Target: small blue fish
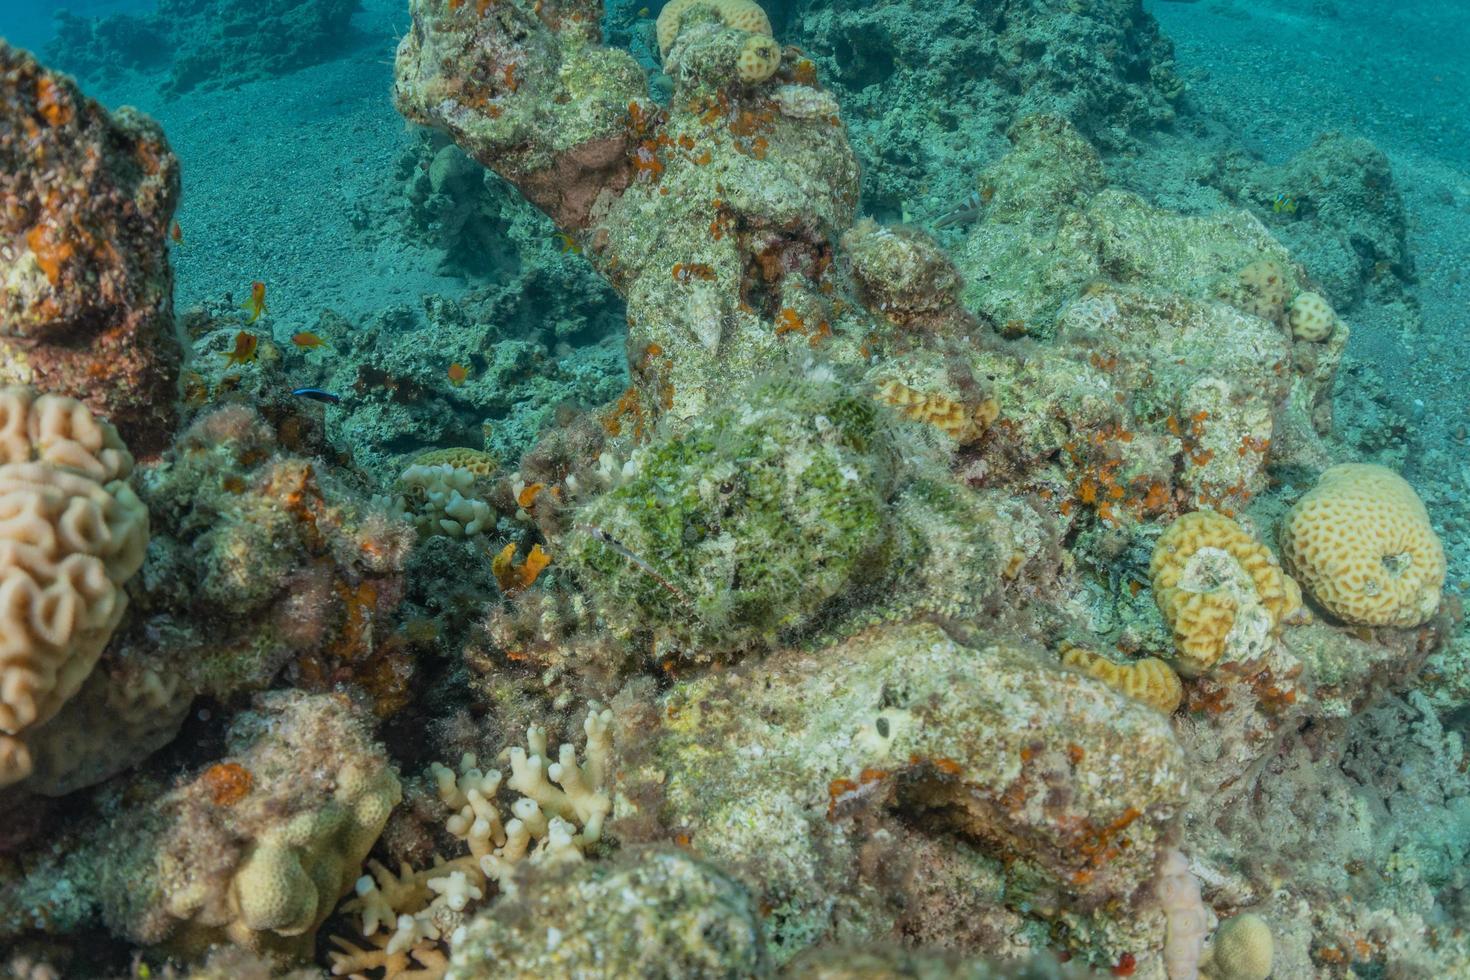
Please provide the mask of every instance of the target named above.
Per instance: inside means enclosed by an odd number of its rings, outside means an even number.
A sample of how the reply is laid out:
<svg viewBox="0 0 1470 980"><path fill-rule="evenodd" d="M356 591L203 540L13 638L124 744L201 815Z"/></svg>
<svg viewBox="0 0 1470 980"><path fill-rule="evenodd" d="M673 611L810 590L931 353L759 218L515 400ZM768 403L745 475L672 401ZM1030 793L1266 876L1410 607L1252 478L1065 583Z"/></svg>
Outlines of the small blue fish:
<svg viewBox="0 0 1470 980"><path fill-rule="evenodd" d="M1283 192L1275 196L1273 203L1273 211L1276 213L1294 214L1297 210L1297 202L1294 198Z"/></svg>
<svg viewBox="0 0 1470 980"><path fill-rule="evenodd" d="M341 399L339 395L317 388L303 387L292 390L292 395L306 398L321 402L335 404L340 403Z"/></svg>

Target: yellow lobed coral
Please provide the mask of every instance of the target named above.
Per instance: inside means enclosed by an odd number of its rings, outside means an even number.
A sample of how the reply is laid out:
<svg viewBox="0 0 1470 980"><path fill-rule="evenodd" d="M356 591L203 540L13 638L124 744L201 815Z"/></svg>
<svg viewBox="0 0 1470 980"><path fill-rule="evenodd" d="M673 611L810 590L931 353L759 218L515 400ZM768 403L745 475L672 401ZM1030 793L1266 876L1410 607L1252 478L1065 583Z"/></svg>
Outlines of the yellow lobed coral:
<svg viewBox="0 0 1470 980"><path fill-rule="evenodd" d="M1170 715L1178 708L1183 696L1182 686L1176 673L1167 663L1156 658L1145 658L1126 664L1117 663L1093 651L1070 644L1063 644L1060 650L1062 664L1095 678L1133 699Z"/></svg>
<svg viewBox="0 0 1470 980"><path fill-rule="evenodd" d="M1278 631L1280 621L1300 607L1300 594L1295 582L1281 570L1274 556L1238 523L1215 512L1201 511L1184 515L1171 524L1157 542L1150 565L1154 598L1173 632L1179 670L1187 676L1197 676L1212 669L1221 659L1248 660L1263 654Z"/></svg>
<svg viewBox="0 0 1470 980"><path fill-rule="evenodd" d="M1330 338L1336 327L1337 317L1327 300L1315 292L1304 292L1297 295L1292 301L1288 314L1288 322L1293 335L1297 339L1312 342L1323 342Z"/></svg>
<svg viewBox="0 0 1470 980"><path fill-rule="evenodd" d="M457 469L469 471L480 477L490 477L497 467L497 459L489 453L465 447L453 447L427 451L416 456L411 465L416 466L434 466L447 465Z"/></svg>
<svg viewBox="0 0 1470 980"><path fill-rule="evenodd" d="M967 404L936 393L921 392L890 378L877 389L879 399L897 409L900 415L910 420L933 425L946 433L962 446L978 440L999 415L999 404L991 397L976 405Z"/></svg>
<svg viewBox="0 0 1470 980"><path fill-rule="evenodd" d="M87 679L123 614L127 600L123 585L142 565L148 537L148 512L125 482L134 462L111 425L97 420L81 402L70 398L38 394L29 388L0 388L0 787L22 779L32 770L32 758L22 736L51 718Z"/></svg>
<svg viewBox="0 0 1470 980"><path fill-rule="evenodd" d="M1325 470L1315 487L1291 509L1282 531L1283 555L1312 597L1335 616L1347 622L1366 625L1416 626L1428 620L1437 610L1447 567L1442 544L1431 526L1424 505L1410 485L1390 469L1370 464L1342 464Z"/></svg>
<svg viewBox="0 0 1470 980"><path fill-rule="evenodd" d="M773 34L769 20L764 10L751 0L670 0L661 10L656 22L656 33L661 56L666 56L679 32L683 15L692 8L702 7L713 11L726 26L769 37ZM779 63L779 49L776 57Z"/></svg>

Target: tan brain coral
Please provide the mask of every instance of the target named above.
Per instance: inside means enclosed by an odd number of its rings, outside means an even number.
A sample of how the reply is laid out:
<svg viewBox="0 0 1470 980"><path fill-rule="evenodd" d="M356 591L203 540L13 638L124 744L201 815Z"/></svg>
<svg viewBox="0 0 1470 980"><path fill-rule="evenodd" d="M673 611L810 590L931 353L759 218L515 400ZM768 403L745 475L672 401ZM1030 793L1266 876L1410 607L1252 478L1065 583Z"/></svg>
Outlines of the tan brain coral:
<svg viewBox="0 0 1470 980"><path fill-rule="evenodd" d="M1370 464L1342 464L1326 470L1315 488L1294 505L1283 527L1282 543L1285 559L1313 598L1335 616L1349 623L1366 625L1415 626L1427 621L1437 610L1446 572L1445 554L1424 506L1410 485L1390 469Z"/></svg>
<svg viewBox="0 0 1470 980"><path fill-rule="evenodd" d="M1278 631L1280 621L1300 607L1300 594L1295 582L1282 571L1273 555L1236 522L1210 510L1183 515L1167 529L1156 544L1150 566L1154 598L1173 632L1180 672L1190 677L1206 673L1222 660L1249 660L1263 654Z"/></svg>
<svg viewBox="0 0 1470 980"><path fill-rule="evenodd" d="M769 37L773 34L769 20L764 10L751 0L670 0L659 13L656 24L656 32L661 56L666 56L680 30L684 14L692 9L701 7L713 11L726 26Z"/></svg>
<svg viewBox="0 0 1470 980"><path fill-rule="evenodd" d="M1168 664L1156 658L1145 658L1126 664L1120 664L1088 649L1064 643L1060 651L1063 664L1095 678L1133 699L1167 714L1172 714L1181 703L1183 692L1179 677Z"/></svg>
<svg viewBox="0 0 1470 980"><path fill-rule="evenodd" d="M121 618L127 602L123 585L142 565L148 534L147 511L125 482L133 462L113 427L94 418L86 406L72 398L37 394L29 388L0 388L0 787L28 776L32 763L23 735L51 718L83 684Z"/></svg>
<svg viewBox="0 0 1470 980"><path fill-rule="evenodd" d="M891 379L882 383L877 390L878 399L895 408L901 416L912 421L933 425L953 438L958 445L966 445L979 439L999 415L999 404L992 398L987 398L977 404L968 404L937 393L923 392Z"/></svg>

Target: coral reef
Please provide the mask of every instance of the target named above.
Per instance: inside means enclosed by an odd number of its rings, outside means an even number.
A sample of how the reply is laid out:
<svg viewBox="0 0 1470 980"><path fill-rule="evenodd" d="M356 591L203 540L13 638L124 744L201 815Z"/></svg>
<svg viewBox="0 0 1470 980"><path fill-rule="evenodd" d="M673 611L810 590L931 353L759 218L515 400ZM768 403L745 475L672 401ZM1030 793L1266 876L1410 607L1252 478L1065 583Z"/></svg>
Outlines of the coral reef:
<svg viewBox="0 0 1470 980"><path fill-rule="evenodd" d="M111 113L79 91L73 80L40 67L29 55L0 43L0 195L6 202L0 226L0 383L32 384L49 393L76 397L115 425L134 452L145 459L162 449L174 425L174 393L182 352L173 324L172 275L164 239L180 194L179 166L158 125L130 108Z"/></svg>
<svg viewBox="0 0 1470 980"><path fill-rule="evenodd" d="M1282 528L1283 553L1313 599L1334 616L1346 622L1372 625L1417 626L1432 617L1438 608L1446 571L1443 547L1429 521L1428 514L1413 488L1393 471L1372 464L1342 464L1324 471L1316 486L1294 505Z"/></svg>
<svg viewBox="0 0 1470 980"><path fill-rule="evenodd" d="M1394 258L1394 191L1364 148L1332 140L1271 174L1229 157L1192 175L1205 202L1232 181L1304 180L1266 209L1253 182L1228 209L1181 215L1171 193L1140 195L1152 151L1182 103L1165 42L1138 3L871 4L679 0L654 13L588 0L414 0L393 68L399 112L437 131L408 138L349 213L366 244L428 251L459 292L351 317L315 310L208 297L179 319L193 353L135 468L116 434L76 400L0 391L0 476L11 480L13 592L0 747L32 770L0 794L0 971L88 976L280 976L309 958L338 976L1207 977L1458 976L1470 965L1464 918L1470 818L1460 597L1444 585L1464 532L1445 486L1419 496L1387 470L1331 463L1404 434L1409 423L1334 433L1332 403L1386 397L1362 369L1338 379L1357 282L1403 283L1411 266ZM245 78L232 56L200 63L240 21L236 0L165 0L177 23L114 17L78 43L150 64L153 32L196 31L172 56L175 90ZM17 54L7 106L37 146L110 124L71 88ZM346 5L270 2L260 23L294 34L259 71L298 65ZM106 149L55 147L70 175L138 177L137 137L118 123ZM26 223L12 230L6 276L48 281ZM160 156L155 209L120 231L119 250L161 230L171 160ZM72 550L85 575L25 559L41 538ZM157 266L143 300L168 319L168 267ZM21 206L52 177L20 160ZM929 235L899 217L950 210ZM860 161L873 214L858 218Z"/></svg>
<svg viewBox="0 0 1470 980"><path fill-rule="evenodd" d="M1018 644L967 647L930 625L872 630L832 650L783 652L747 668L679 683L664 700L653 769L663 775L658 814L702 856L727 864L759 888L757 898L777 912L767 920L772 952L782 960L821 938L846 941L919 927L909 916L937 916L922 927L937 934L974 935L975 923L961 927L956 919L1000 914L991 904L1003 889L1035 905L1091 907L1110 899L1125 900L1150 878L1153 848L1185 796L1183 757L1163 715ZM740 708L758 687L762 709L753 715Z"/></svg>
<svg viewBox="0 0 1470 980"><path fill-rule="evenodd" d="M0 789L32 775L37 755L26 743L30 739L54 740L54 734L39 734L66 724L53 718L84 685L128 606L124 585L142 566L148 539L148 513L127 482L134 462L113 427L96 419L81 402L64 396L38 395L29 388L0 387L0 569L0 625L4 639L0 659ZM66 782L66 760L39 752L45 763L61 762L62 772L43 763L41 779Z"/></svg>

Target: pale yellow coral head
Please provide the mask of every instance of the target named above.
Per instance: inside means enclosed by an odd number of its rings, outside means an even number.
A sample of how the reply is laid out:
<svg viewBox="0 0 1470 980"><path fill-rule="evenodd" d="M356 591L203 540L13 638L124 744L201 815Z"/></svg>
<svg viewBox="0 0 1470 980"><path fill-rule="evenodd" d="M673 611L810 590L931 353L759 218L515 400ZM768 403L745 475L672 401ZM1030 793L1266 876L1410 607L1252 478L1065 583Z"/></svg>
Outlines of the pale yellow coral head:
<svg viewBox="0 0 1470 980"><path fill-rule="evenodd" d="M1265 980L1271 973L1274 954L1274 942L1269 926L1261 917L1250 912L1230 918L1221 924L1202 964L1201 976L1213 980Z"/></svg>
<svg viewBox="0 0 1470 980"><path fill-rule="evenodd" d="M768 79L779 67L781 60L781 48L772 38L759 35L753 35L745 41L737 63L737 72L742 82L755 83Z"/></svg>

